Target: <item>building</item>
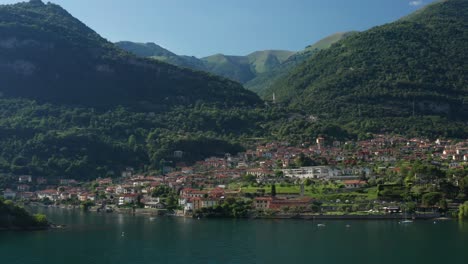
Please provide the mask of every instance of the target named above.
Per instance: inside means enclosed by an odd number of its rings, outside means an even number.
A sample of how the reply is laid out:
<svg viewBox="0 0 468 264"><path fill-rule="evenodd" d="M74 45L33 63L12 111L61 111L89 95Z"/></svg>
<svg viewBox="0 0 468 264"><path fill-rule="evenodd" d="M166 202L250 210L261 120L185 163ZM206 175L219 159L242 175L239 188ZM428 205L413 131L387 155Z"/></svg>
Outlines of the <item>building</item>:
<svg viewBox="0 0 468 264"><path fill-rule="evenodd" d="M26 192L30 190L30 186L25 184L21 184L17 186L17 190L21 192Z"/></svg>
<svg viewBox="0 0 468 264"><path fill-rule="evenodd" d="M316 139L316 143L319 149L320 149L325 146L325 138L321 137L319 137Z"/></svg>
<svg viewBox="0 0 468 264"><path fill-rule="evenodd" d="M16 198L16 192L14 192L14 191L10 189L6 189L3 194L4 199L8 200L12 200Z"/></svg>
<svg viewBox="0 0 468 264"><path fill-rule="evenodd" d="M149 208L154 209L165 209L166 207L166 205L165 204L161 202L160 198L145 197L142 201L143 205L144 203L144 208L149 209Z"/></svg>
<svg viewBox="0 0 468 264"><path fill-rule="evenodd" d="M87 193L82 193L78 195L78 200L82 202L89 201L95 201L96 197L95 194Z"/></svg>
<svg viewBox="0 0 468 264"><path fill-rule="evenodd" d="M73 179L61 179L60 181L60 185L64 185L68 186L77 184L77 181Z"/></svg>
<svg viewBox="0 0 468 264"><path fill-rule="evenodd" d="M350 189L359 188L365 187L367 183L366 181L356 180L345 180L347 181L343 181L343 183L346 189Z"/></svg>
<svg viewBox="0 0 468 264"><path fill-rule="evenodd" d="M192 199L193 205L193 210L198 210L202 208L208 208L213 207L219 204L219 203L218 199L212 198L198 198L198 197Z"/></svg>
<svg viewBox="0 0 468 264"><path fill-rule="evenodd" d="M126 168L123 172L122 170L121 176L125 178L126 177L132 177L134 173L134 169L131 167L126 167Z"/></svg>
<svg viewBox="0 0 468 264"><path fill-rule="evenodd" d="M21 175L23 176L19 176L18 181L20 183L31 183L32 181L32 176L28 175Z"/></svg>
<svg viewBox="0 0 468 264"><path fill-rule="evenodd" d="M124 194L120 196L119 195L119 200L118 205L120 206L122 205L135 203L137 199L137 195L135 194Z"/></svg>
<svg viewBox="0 0 468 264"><path fill-rule="evenodd" d="M298 169L283 169L282 171L284 176L287 177L291 177L295 178L306 179L307 178L312 179L331 178L339 176L339 171L338 169L327 166L311 166L309 167L302 167Z"/></svg>
<svg viewBox="0 0 468 264"><path fill-rule="evenodd" d="M47 189L49 190L45 190L36 192L37 197L42 200L43 199L47 199L51 201L55 201L57 200L59 196L56 190L54 189Z"/></svg>
<svg viewBox="0 0 468 264"><path fill-rule="evenodd" d="M38 185L46 185L48 181L47 180L47 179L43 177L38 177L36 181Z"/></svg>

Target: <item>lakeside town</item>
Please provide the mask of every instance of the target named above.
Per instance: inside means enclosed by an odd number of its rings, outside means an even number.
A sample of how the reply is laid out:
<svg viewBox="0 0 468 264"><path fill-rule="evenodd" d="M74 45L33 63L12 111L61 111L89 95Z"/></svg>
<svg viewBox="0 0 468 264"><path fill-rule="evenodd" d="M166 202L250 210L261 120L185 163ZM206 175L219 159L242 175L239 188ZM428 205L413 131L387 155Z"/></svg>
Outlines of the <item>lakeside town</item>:
<svg viewBox="0 0 468 264"><path fill-rule="evenodd" d="M196 217L321 217L339 217L430 218L455 215L460 205L466 200L468 187L468 140L462 141L431 140L387 135L375 135L373 139L358 141L330 141L323 137L318 137L315 142L304 143L295 147L285 142L273 142L262 144L237 155L226 154L221 157L212 157L188 165L182 162L162 161L159 173L140 172L128 166L118 177L99 178L93 181L83 182L66 177L52 179L37 175L17 175L16 181L3 191L3 198L7 200L68 208L80 207L86 210L103 212L138 213L153 215L172 215ZM181 158L184 154L183 150L174 152L174 158Z"/></svg>

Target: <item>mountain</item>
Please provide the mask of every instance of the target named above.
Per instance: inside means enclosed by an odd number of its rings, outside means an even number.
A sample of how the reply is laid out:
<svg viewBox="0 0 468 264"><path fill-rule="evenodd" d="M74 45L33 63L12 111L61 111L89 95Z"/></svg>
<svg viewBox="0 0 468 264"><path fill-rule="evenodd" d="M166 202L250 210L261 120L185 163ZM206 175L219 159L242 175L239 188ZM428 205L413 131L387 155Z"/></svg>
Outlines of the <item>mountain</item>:
<svg viewBox="0 0 468 264"><path fill-rule="evenodd" d="M226 79L153 60L140 58L123 51L101 37L95 32L57 5L34 0L27 3L0 6L0 91L4 97L22 97L51 102L102 107L121 105L150 108L156 110L180 104L191 104L198 101L226 105L253 105L261 102L255 94L246 90L240 85ZM159 48L160 55L171 54ZM152 45L149 50L153 51L158 48Z"/></svg>
<svg viewBox="0 0 468 264"><path fill-rule="evenodd" d="M195 57L177 55L161 47L154 43L137 43L126 41L116 43L117 46L138 56L151 58L179 66L209 72L242 83L248 89L262 95L266 89L296 66L319 51L329 47L334 43L351 35L356 32L335 33L301 51L297 52L281 50L267 50L254 52L245 56L234 56L221 54L217 54L199 59Z"/></svg>
<svg viewBox="0 0 468 264"><path fill-rule="evenodd" d="M152 58L161 61L174 65L178 66L202 71L206 71L206 67L202 61L195 57L185 56L176 55L176 54L154 43L138 43L127 41L116 42L115 45L124 50L136 55L140 57Z"/></svg>
<svg viewBox="0 0 468 264"><path fill-rule="evenodd" d="M283 77L285 77L290 71L303 62L308 59L315 55L320 50L329 48L333 44L354 34L357 31L351 31L349 32L337 33L327 37L307 47L303 50L295 53L287 58L279 64L275 64L268 68L268 70L261 72L254 78L243 85L250 90L255 92L263 97L265 95L265 91L277 81Z"/></svg>
<svg viewBox="0 0 468 264"><path fill-rule="evenodd" d="M177 55L162 47L153 43L138 43L126 41L121 41L121 42L114 43L119 47L140 57L166 57L177 56Z"/></svg>
<svg viewBox="0 0 468 264"><path fill-rule="evenodd" d="M257 95L245 89L238 83L206 73L176 66L148 58L141 58L124 51L107 41L59 6L36 1L0 6L0 186L7 179L5 175L25 174L55 178L93 179L102 176L117 176L127 165L139 171L158 170L161 159L188 163L213 155L238 152L243 149L239 142L250 136L263 136L262 127L257 123L264 119L256 106L264 104ZM142 45L141 50L153 56L170 55L170 53L154 45ZM183 152L183 158L175 158L173 154L177 150Z"/></svg>
<svg viewBox="0 0 468 264"><path fill-rule="evenodd" d="M414 14L395 22L373 28L361 33L356 33L319 52L276 83L266 93L268 97L275 93L276 99L294 108L320 117L346 120L356 125L359 119L373 119L377 122L382 122L388 118L402 118L399 123L408 125L408 117L414 117L418 120L431 116L436 119L468 121L468 46L468 0L447 0L430 5ZM382 125L391 130L394 123L386 122Z"/></svg>

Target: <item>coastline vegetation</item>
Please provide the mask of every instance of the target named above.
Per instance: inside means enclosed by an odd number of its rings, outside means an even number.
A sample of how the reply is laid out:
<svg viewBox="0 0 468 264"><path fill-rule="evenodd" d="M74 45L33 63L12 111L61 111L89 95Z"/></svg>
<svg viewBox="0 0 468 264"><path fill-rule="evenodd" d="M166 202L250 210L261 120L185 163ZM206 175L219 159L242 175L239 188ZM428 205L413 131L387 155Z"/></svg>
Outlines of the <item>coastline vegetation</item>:
<svg viewBox="0 0 468 264"><path fill-rule="evenodd" d="M36 214L32 215L23 208L16 205L11 201L5 201L0 197L0 229L13 230L26 230L45 229L49 227L49 223L46 216L42 214Z"/></svg>

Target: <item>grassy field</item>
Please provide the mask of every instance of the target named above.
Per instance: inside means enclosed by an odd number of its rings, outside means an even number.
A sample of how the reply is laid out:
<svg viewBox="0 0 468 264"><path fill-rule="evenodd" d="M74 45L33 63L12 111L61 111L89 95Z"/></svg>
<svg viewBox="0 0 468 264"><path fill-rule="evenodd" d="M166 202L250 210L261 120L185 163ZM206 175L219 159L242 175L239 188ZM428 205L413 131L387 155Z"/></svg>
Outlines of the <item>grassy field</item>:
<svg viewBox="0 0 468 264"><path fill-rule="evenodd" d="M356 201L369 201L377 199L377 188L375 187L366 188L361 190L347 190L343 188L336 184L316 184L314 185L305 187L304 191L304 195L310 197L320 200L328 201L333 200L339 199L345 201L345 200ZM269 195L271 192L271 186L269 185L259 187L250 185L248 186L242 186L240 184L236 185L230 185L230 189L237 189L241 188L243 193L257 193L258 191L263 189L266 195ZM283 186L279 185L276 185L276 192L278 195L285 194L300 194L300 185L287 185Z"/></svg>

